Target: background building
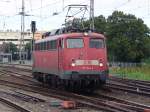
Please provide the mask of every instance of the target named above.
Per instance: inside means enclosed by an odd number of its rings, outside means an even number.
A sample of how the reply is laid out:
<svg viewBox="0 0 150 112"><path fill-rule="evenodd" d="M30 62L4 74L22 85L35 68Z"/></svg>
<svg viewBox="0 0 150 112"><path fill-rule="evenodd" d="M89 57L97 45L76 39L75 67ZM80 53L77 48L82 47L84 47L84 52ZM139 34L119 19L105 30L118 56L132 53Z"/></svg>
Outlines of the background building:
<svg viewBox="0 0 150 112"><path fill-rule="evenodd" d="M14 60L18 60L19 58L20 46L21 32L17 31L14 31L9 30L5 31L0 31L0 62L9 62L13 59ZM24 50L21 51L22 56L23 54L24 59L30 59L28 58L32 56L30 56L32 51L31 50L31 40L33 39L33 35L30 31L26 31L25 33L24 31L24 41L22 43L22 47L20 47ZM36 32L34 36L34 40L37 40L42 38L42 32ZM11 43L13 44L10 44Z"/></svg>
<svg viewBox="0 0 150 112"><path fill-rule="evenodd" d="M0 32L0 44L1 46L4 42L7 43L12 42L13 43L18 47L19 47L21 34L20 32L15 32L11 31L7 32L9 31L5 32ZM29 42L31 41L32 37L31 33L29 32L25 32L24 35L24 45Z"/></svg>
<svg viewBox="0 0 150 112"><path fill-rule="evenodd" d="M14 43L19 49L20 40L21 36L21 32L17 31L7 31L3 32L5 31L0 31L0 44L1 46L4 42L7 43L11 42ZM24 46L25 44L30 42L33 36L31 32L29 31L25 32L24 33ZM35 38L35 40L43 38L42 37L42 32L36 32L34 36Z"/></svg>

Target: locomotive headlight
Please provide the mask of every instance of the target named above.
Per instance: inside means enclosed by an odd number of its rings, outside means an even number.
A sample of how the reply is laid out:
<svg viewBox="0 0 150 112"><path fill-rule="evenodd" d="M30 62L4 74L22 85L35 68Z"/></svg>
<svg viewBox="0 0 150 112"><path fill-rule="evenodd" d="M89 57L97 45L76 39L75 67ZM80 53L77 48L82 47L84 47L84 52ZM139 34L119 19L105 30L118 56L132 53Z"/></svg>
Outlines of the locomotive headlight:
<svg viewBox="0 0 150 112"><path fill-rule="evenodd" d="M102 59L99 59L99 66L102 67L104 66Z"/></svg>
<svg viewBox="0 0 150 112"><path fill-rule="evenodd" d="M71 66L74 67L75 65L75 59L72 59L72 61Z"/></svg>
<svg viewBox="0 0 150 112"><path fill-rule="evenodd" d="M99 63L99 66L102 67L103 67L103 63Z"/></svg>
<svg viewBox="0 0 150 112"><path fill-rule="evenodd" d="M88 36L88 33L86 32L84 32L84 36Z"/></svg>
<svg viewBox="0 0 150 112"><path fill-rule="evenodd" d="M70 65L74 67L75 65L75 63L73 63Z"/></svg>

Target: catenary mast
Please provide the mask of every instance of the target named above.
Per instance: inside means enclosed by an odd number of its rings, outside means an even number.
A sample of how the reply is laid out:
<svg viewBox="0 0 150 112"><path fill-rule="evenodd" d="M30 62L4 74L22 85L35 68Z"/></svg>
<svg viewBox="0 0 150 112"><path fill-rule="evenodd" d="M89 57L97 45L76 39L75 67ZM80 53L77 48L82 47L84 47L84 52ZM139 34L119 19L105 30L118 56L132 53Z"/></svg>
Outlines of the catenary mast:
<svg viewBox="0 0 150 112"><path fill-rule="evenodd" d="M90 0L90 22L91 20L90 29L93 30L94 30L94 0Z"/></svg>
<svg viewBox="0 0 150 112"><path fill-rule="evenodd" d="M25 13L24 0L22 0L22 11L20 12L21 18L21 34L20 43L19 54L20 62L19 60L20 64L22 63L24 59L24 55L22 55L24 42L24 34L25 24L25 20L24 22L25 18ZM23 56L23 57L22 58L22 56Z"/></svg>

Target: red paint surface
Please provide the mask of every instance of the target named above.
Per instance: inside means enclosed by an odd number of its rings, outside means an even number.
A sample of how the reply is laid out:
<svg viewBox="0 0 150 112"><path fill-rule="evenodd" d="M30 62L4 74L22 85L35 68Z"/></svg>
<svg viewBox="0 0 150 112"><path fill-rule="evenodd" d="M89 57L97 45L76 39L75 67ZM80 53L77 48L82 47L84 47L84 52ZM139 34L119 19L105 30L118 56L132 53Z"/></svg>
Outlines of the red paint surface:
<svg viewBox="0 0 150 112"><path fill-rule="evenodd" d="M83 33L70 33L72 34L67 34L51 37L46 38L45 40L48 40L56 38L57 40L60 39L60 38L65 40L65 48L57 50L53 51L34 51L34 63L33 65L37 68L53 70L70 70L74 71L85 70L96 70L94 71L101 70L106 70L108 69L107 62L107 56L106 47L101 49L91 48L89 48L89 38L90 37L99 38L105 38L103 35L95 33L90 34L89 33L89 37L87 37L83 37ZM83 60L97 60L101 59L104 65L105 66L101 67L96 65L84 65L72 67L71 65L72 61L72 59L78 60L76 59ZM84 39L84 48L69 48L71 49L66 48L66 39L69 38L78 38L81 37ZM40 40L43 41L44 41L44 39ZM38 42L40 41L39 39Z"/></svg>

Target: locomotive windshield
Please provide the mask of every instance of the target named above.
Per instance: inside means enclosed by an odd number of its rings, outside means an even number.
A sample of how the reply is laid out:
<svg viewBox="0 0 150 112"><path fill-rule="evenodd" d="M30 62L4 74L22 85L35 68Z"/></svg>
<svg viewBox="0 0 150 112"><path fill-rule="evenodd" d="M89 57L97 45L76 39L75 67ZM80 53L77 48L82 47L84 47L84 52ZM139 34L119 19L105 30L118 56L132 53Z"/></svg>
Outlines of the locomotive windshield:
<svg viewBox="0 0 150 112"><path fill-rule="evenodd" d="M90 48L104 48L104 40L102 39L97 39L93 38L95 39L90 39L89 44Z"/></svg>
<svg viewBox="0 0 150 112"><path fill-rule="evenodd" d="M84 40L79 38L77 39L67 39L67 48L82 48L84 46L83 41Z"/></svg>

